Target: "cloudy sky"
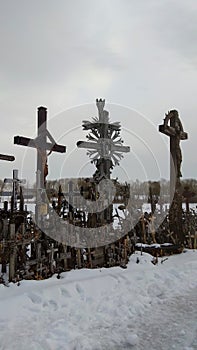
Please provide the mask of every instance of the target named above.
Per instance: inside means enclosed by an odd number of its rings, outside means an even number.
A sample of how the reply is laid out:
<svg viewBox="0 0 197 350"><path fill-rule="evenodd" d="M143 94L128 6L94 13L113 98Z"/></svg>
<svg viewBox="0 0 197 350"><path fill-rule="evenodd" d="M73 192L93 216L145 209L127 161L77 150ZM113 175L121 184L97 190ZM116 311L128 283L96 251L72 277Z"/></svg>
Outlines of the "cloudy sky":
<svg viewBox="0 0 197 350"><path fill-rule="evenodd" d="M197 52L197 0L99 0L44 0L40 1L12 0L0 1L0 38L1 42L0 69L0 110L1 120L0 153L14 154L17 160L10 164L1 161L1 178L10 177L14 168L19 168L22 176L34 181L36 152L13 144L13 135L21 135L34 138L36 134L36 115L37 107L42 105L48 107L48 128L57 141L67 146L67 155L51 155L49 162L49 178L54 178L87 175L95 169L89 166L85 151L74 149L77 140L86 138L80 127L82 120L96 115L95 99L100 96L106 100L111 120L118 120L122 123L125 143L131 145L132 153L126 156L121 169L123 177L143 179L165 177L169 176L168 137L160 134L157 130L168 110L175 109L179 111L184 128L188 133L190 139L182 142L183 162L182 170L184 178L196 177L197 172L195 154L197 146L196 130ZM156 170L152 172L154 162Z"/></svg>

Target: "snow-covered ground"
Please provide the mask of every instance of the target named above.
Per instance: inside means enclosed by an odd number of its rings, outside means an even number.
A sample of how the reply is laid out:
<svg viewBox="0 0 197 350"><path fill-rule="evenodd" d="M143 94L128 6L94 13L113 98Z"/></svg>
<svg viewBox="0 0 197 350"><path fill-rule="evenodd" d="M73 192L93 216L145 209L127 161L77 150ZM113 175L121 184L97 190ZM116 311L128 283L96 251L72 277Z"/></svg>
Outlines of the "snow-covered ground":
<svg viewBox="0 0 197 350"><path fill-rule="evenodd" d="M131 256L127 269L116 267L108 269L87 270L89 269L71 271L63 274L59 280L54 276L50 279L42 281L22 281L20 286L11 283L8 288L0 284L0 350L98 350L102 349L111 350L121 349L150 350L156 349L160 350L192 350L197 349L197 251L187 251L179 255L170 256L167 260L159 259L158 266L151 263L152 257L148 254L137 252ZM135 263L139 257L139 264Z"/></svg>

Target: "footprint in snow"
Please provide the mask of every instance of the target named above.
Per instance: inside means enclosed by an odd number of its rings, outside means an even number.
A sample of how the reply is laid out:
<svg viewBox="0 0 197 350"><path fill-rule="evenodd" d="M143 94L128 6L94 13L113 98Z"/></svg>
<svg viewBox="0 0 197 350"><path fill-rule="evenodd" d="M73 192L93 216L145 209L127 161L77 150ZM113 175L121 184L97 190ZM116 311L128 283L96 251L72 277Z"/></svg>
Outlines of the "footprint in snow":
<svg viewBox="0 0 197 350"><path fill-rule="evenodd" d="M30 293L27 295L29 299L30 299L33 304L41 304L42 300L42 299L39 295L32 293Z"/></svg>
<svg viewBox="0 0 197 350"><path fill-rule="evenodd" d="M46 301L42 304L43 308L47 308L48 306L48 301L47 303Z"/></svg>
<svg viewBox="0 0 197 350"><path fill-rule="evenodd" d="M53 300L49 300L48 304L49 302L49 308L50 308L54 311L55 311L59 308L58 307L57 303Z"/></svg>
<svg viewBox="0 0 197 350"><path fill-rule="evenodd" d="M76 286L76 290L81 297L84 298L84 291L80 285L80 284L77 283Z"/></svg>
<svg viewBox="0 0 197 350"><path fill-rule="evenodd" d="M119 274L118 277L118 279L124 281L126 285L130 284L130 283L127 277L122 274Z"/></svg>
<svg viewBox="0 0 197 350"><path fill-rule="evenodd" d="M46 301L42 304L43 308L44 308L48 311L53 310L51 311L56 311L58 308L58 304L55 302L57 301L55 301L51 299L51 300Z"/></svg>
<svg viewBox="0 0 197 350"><path fill-rule="evenodd" d="M60 288L60 293L61 291L62 296L67 297L71 297L70 293L64 288Z"/></svg>

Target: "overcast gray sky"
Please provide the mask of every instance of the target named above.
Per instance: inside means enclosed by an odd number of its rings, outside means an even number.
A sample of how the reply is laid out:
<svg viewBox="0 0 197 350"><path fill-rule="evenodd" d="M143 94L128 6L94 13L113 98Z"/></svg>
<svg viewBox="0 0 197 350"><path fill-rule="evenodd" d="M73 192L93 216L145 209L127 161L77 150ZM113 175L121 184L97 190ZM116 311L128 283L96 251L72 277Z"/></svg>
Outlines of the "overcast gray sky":
<svg viewBox="0 0 197 350"><path fill-rule="evenodd" d="M197 49L197 0L182 0L176 1L168 0L64 0L52 1L0 0L0 37L1 41L0 70L0 112L1 120L0 153L9 153L16 156L16 162L8 164L1 161L1 178L10 177L13 168L19 168L23 176L28 177L31 181L34 177L36 152L32 150L25 153L25 148L13 145L13 135L36 136L36 109L41 105L48 107L49 129L58 142L64 143L68 150L66 158L62 155L52 155L49 162L50 172L49 178L57 178L61 166L61 176L71 176L86 175L95 169L87 165L88 159L82 150L73 150L74 145L82 136L85 140L85 134L81 132L80 125L85 115L87 120L96 114L95 101L97 97L105 97L112 120L119 120L127 131L123 132L125 143L130 145L134 153L126 156L122 168L122 173L133 179L146 173L145 177L165 177L170 173L166 162L167 150L168 138L162 135L156 136L158 127L162 122L165 112L171 109L178 109L185 130L189 135L189 139L182 142L183 160L183 178L196 178L196 156L197 142L196 133ZM147 156L143 157L140 151L131 134L145 145L160 170L152 173L148 167L149 161ZM132 118L125 108L114 108L114 104L125 106L138 112L131 112ZM82 163L77 164L84 154ZM87 107L75 107L82 105ZM75 126L79 128L74 131Z"/></svg>

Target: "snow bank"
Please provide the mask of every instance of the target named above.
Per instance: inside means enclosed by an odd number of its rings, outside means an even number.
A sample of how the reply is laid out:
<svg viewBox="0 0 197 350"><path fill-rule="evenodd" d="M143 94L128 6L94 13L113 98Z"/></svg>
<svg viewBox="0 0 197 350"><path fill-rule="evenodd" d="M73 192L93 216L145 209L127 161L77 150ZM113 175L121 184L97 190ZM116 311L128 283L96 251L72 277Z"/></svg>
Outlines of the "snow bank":
<svg viewBox="0 0 197 350"><path fill-rule="evenodd" d="M0 349L34 350L68 350L131 349L138 345L139 337L135 328L135 321L148 310L152 311L158 305L164 304L171 296L181 295L191 289L197 287L197 251L187 251L177 256L170 256L167 260L160 258L157 265L152 264L152 258L149 254L137 252L131 256L127 270L116 267L108 269L86 270L78 270L62 273L62 277L59 281L54 275L51 279L40 281L22 281L20 286L11 283L9 288L0 285ZM136 263L138 257L139 263Z"/></svg>

